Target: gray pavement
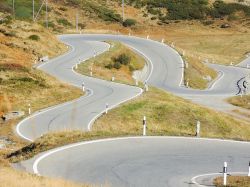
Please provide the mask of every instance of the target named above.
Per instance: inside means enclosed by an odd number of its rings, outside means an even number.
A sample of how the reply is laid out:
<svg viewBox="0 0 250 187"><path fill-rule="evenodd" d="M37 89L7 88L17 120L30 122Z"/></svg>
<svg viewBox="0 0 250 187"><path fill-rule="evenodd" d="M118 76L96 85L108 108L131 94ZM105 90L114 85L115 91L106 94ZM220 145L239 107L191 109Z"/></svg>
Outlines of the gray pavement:
<svg viewBox="0 0 250 187"><path fill-rule="evenodd" d="M75 181L95 183L109 183L113 186L169 186L173 187L192 186L190 179L196 175L212 172L219 172L224 161L228 161L233 170L244 171L249 160L249 144L243 143L183 138L151 138L136 138L95 143L70 147L66 149L62 148L47 155L43 153L30 160L20 164L23 169L48 176L61 177ZM106 102L113 107L134 97L140 95L142 90L136 87L114 83L80 75L73 72L71 67L78 63L78 59L84 60L92 57L96 51L99 55L110 47L102 41L113 40L120 41L143 54L148 61L148 84L152 85L200 104L219 110L233 109L234 107L224 102L225 98L235 95L238 91L237 82L249 73L249 69L237 67L211 64L208 65L224 74L208 90L194 90L183 87L183 64L182 60L176 51L166 45L150 40L133 37L113 35L63 35L59 37L65 43L72 46L72 50L66 54L38 67L40 69L67 83L80 87L83 81L88 89L87 95L68 103L40 111L18 124L17 129L19 135L26 139L31 141L48 132L70 129L90 130L92 121L104 112ZM33 168L37 165L37 170Z"/></svg>
<svg viewBox="0 0 250 187"><path fill-rule="evenodd" d="M133 138L127 138L108 140L102 140L98 142L90 143L79 143L64 147L57 150L52 150L53 153L48 152L44 154L45 156L41 159L40 155L33 159L22 163L22 167L26 167L27 170L32 172L34 168L38 168L38 173L44 176L63 178L78 182L96 184L100 186L104 184L109 184L110 186L145 187L153 186L162 187L160 186L177 187L192 187L196 186L191 180L194 176L210 173L221 173L224 161L228 161L228 172L248 172L248 163L250 159L250 143L203 139L164 137L135 137ZM200 184L205 184L212 186L210 176L208 180L200 180L201 176L195 181ZM34 166L32 164L37 158L39 159Z"/></svg>

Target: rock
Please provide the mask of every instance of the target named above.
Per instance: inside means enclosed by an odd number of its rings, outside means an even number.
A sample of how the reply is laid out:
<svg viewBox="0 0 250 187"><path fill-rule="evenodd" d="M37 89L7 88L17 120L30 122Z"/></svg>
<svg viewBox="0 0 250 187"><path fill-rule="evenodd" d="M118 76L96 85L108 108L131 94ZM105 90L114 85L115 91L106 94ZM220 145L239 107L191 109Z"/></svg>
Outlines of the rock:
<svg viewBox="0 0 250 187"><path fill-rule="evenodd" d="M231 26L227 23L223 24L219 27L222 28L230 28Z"/></svg>

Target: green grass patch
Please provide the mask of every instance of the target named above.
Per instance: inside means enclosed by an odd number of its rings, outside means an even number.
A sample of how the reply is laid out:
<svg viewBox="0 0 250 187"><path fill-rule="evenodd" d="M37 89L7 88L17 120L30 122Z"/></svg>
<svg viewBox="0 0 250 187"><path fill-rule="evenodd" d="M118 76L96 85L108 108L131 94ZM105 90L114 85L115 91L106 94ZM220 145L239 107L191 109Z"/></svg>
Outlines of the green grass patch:
<svg viewBox="0 0 250 187"><path fill-rule="evenodd" d="M32 8L32 1L22 0L15 0L15 17L16 19L27 20L32 20L33 15ZM12 13L12 0L4 0L0 3L2 3L2 5L6 7L7 12ZM35 1L35 10L37 13L40 7L42 1L36 0ZM45 8L42 9L45 10Z"/></svg>
<svg viewBox="0 0 250 187"><path fill-rule="evenodd" d="M126 134L141 134L142 130L142 120L144 115L147 116L148 131L148 135L160 135L183 136L195 136L196 121L199 120L201 123L201 137L224 138L240 140L250 140L250 128L246 123L235 120L228 116L221 113L210 110L191 103L181 98L177 97L155 88L150 88L150 91L139 98L123 105L120 107L113 110L106 115L102 116L93 126L94 130L113 132L122 132Z"/></svg>

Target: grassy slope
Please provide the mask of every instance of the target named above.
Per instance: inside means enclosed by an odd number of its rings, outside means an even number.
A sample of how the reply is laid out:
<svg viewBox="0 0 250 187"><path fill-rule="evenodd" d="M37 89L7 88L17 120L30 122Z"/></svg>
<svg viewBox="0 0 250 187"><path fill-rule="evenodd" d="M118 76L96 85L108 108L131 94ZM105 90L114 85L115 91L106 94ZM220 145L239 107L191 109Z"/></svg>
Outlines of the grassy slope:
<svg viewBox="0 0 250 187"><path fill-rule="evenodd" d="M135 70L139 70L143 68L145 63L143 58L135 53L130 49L122 44L118 42L110 42L111 46L110 50L94 58L90 59L85 62L80 64L78 67L78 72L88 76L90 75L90 70L92 66L92 68L93 76L99 78L107 80L111 80L112 76L116 77L115 78L115 81L130 84L134 84L135 82L132 77L132 75L133 71L130 70L129 66L123 66L118 70L114 68L111 69L105 68L106 65L114 63L112 59L115 57L119 56L121 54L126 54L131 57L131 60L130 65L134 71Z"/></svg>
<svg viewBox="0 0 250 187"><path fill-rule="evenodd" d="M250 187L250 177L243 177L233 176L229 176L228 179L228 185L226 187ZM214 185L215 183L216 187L225 187L221 184L223 183L223 181L222 177L218 177L220 178L216 178L214 181Z"/></svg>
<svg viewBox="0 0 250 187"><path fill-rule="evenodd" d="M0 24L0 108L0 115L9 111L16 110L24 110L27 116L27 112L28 105L30 102L33 111L34 111L71 100L79 97L83 94L79 89L60 82L54 78L49 76L42 72L31 68L32 65L39 57L48 55L50 57L55 57L67 51L66 47L58 41L56 37L49 31L45 30L41 25L33 24L23 21L12 21L9 25ZM69 183L59 180L52 180L38 177L14 171L13 169L9 168L9 163L4 159L5 155L28 144L15 135L14 129L20 119L4 122L0 121L0 136L6 138L12 142L12 143L5 148L0 150L0 156L1 176L2 186L28 186L44 186L42 185L51 186L74 186L74 184ZM41 39L38 41L29 39L29 35L37 35ZM13 178L18 179L23 179L17 183Z"/></svg>
<svg viewBox="0 0 250 187"><path fill-rule="evenodd" d="M0 112L7 112L13 110L22 110L27 113L28 104L30 103L33 111L67 101L78 97L82 95L81 91L73 87L59 82L54 78L51 77L40 71L32 69L31 67L35 60L39 56L49 55L51 57L56 56L66 51L66 47L57 40L49 31L45 31L44 28L38 25L32 25L26 22L20 22L16 21L11 23L11 27L3 25L0 25L0 29L4 30L4 34L0 33L0 44L1 48L0 53L0 72L1 70L0 79ZM13 139L12 126L13 124L11 120L7 125L0 124L2 127L0 133L2 135L9 134ZM41 38L38 42L27 38L32 34L36 34ZM12 36L6 35L6 33L14 33ZM46 37L50 42L45 41Z"/></svg>
<svg viewBox="0 0 250 187"><path fill-rule="evenodd" d="M250 127L246 124L242 122L234 120L228 116L209 110L188 102L182 99L154 88L151 88L150 91L139 98L111 111L111 112L97 120L93 127L96 130L100 130L110 132L119 132L135 134L141 134L142 128L141 122L144 114L146 115L148 120L148 135L166 135L189 136L193 136L195 133L195 128L196 120L201 121L201 136L205 137L220 138L225 138L241 140L250 140Z"/></svg>

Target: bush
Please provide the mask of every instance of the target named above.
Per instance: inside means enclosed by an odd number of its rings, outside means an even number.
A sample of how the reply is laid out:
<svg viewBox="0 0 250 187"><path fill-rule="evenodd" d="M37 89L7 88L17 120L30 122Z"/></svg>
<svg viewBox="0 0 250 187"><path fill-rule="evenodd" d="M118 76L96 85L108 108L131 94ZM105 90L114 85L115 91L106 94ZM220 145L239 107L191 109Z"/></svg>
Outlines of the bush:
<svg viewBox="0 0 250 187"><path fill-rule="evenodd" d="M30 34L29 39L36 41L40 40L40 37L37 35L31 35Z"/></svg>
<svg viewBox="0 0 250 187"><path fill-rule="evenodd" d="M117 61L116 61L113 66L115 69L120 69L121 68L121 64Z"/></svg>
<svg viewBox="0 0 250 187"><path fill-rule="evenodd" d="M123 26L126 27L130 27L136 24L136 20L132 19L127 19L123 22Z"/></svg>
<svg viewBox="0 0 250 187"><path fill-rule="evenodd" d="M123 65L128 65L130 63L131 59L131 57L124 53L122 55L121 53L118 57L114 58L114 62L117 62Z"/></svg>
<svg viewBox="0 0 250 187"><path fill-rule="evenodd" d="M220 0L216 0L213 4L213 9L211 11L211 16L215 18L221 18L225 16L229 16L234 14L234 13L238 11L242 11L246 14L244 15L250 16L250 7L248 6L236 3L224 3L224 2Z"/></svg>

